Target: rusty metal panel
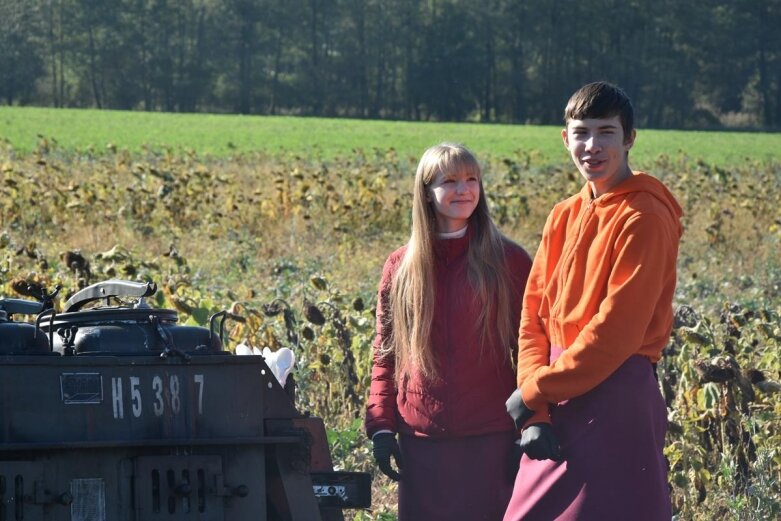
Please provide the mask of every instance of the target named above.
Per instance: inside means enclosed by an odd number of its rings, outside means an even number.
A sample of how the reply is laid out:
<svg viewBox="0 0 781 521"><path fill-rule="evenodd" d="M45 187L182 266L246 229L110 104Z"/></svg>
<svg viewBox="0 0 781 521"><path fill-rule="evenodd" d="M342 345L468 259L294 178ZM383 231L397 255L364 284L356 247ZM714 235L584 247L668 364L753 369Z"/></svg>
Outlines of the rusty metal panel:
<svg viewBox="0 0 781 521"><path fill-rule="evenodd" d="M171 440L227 442L263 436L264 404L269 392L278 391L288 400L260 357L241 357L222 355L194 357L188 362L154 357L56 357L36 358L19 356L6 358L0 364L0 450L20 451L27 443L32 450L43 445L102 442L117 443ZM296 414L290 403L290 412Z"/></svg>
<svg viewBox="0 0 781 521"><path fill-rule="evenodd" d="M50 517L45 515L44 503L36 503L36 483L42 483L44 479L44 465L32 462L2 461L0 465L0 520L49 521Z"/></svg>
<svg viewBox="0 0 781 521"><path fill-rule="evenodd" d="M147 457L138 457L135 462L134 483L136 514L137 521L195 521L225 521L224 500L225 495L223 480L222 458L215 456L191 456Z"/></svg>

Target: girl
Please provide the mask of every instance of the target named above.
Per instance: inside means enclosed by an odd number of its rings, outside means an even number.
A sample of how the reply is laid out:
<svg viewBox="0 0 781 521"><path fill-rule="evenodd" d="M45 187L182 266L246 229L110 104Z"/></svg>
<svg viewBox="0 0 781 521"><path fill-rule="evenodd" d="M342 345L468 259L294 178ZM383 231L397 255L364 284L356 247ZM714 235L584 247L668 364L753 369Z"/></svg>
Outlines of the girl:
<svg viewBox="0 0 781 521"><path fill-rule="evenodd" d="M517 340L522 294L531 265L529 254L500 234L490 217L478 162L464 146L445 143L427 149L420 161L414 181L412 231L408 243L391 254L385 264L379 289L372 381L365 422L367 435L373 440L374 456L381 471L399 483L399 520L500 520L509 500L519 457L512 458L516 432L503 403L515 386L512 358ZM393 455L398 471L390 463Z"/></svg>

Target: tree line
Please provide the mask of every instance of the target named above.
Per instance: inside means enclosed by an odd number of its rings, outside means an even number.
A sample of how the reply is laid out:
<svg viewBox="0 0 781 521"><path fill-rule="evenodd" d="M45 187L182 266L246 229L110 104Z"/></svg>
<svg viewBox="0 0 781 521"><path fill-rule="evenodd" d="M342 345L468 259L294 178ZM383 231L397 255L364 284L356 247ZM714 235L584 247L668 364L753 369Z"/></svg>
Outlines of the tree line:
<svg viewBox="0 0 781 521"><path fill-rule="evenodd" d="M221 112L452 121L559 123L567 96L584 82L603 79L621 84L636 102L640 126L686 128L742 127L772 129L781 127L781 0L588 0L169 0L0 0L0 98L5 104L195 112Z"/></svg>

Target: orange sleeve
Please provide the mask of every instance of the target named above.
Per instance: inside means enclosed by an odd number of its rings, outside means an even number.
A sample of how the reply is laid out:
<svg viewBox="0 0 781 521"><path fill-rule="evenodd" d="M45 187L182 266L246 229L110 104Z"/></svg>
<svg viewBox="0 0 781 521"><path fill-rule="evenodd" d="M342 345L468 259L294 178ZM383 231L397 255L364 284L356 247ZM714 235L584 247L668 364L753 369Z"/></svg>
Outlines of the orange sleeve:
<svg viewBox="0 0 781 521"><path fill-rule="evenodd" d="M597 312L572 343L552 366L537 367L532 374L524 378L521 388L522 396L527 406L533 410L538 410L550 403L555 403L579 396L594 388L608 377L646 342L646 333L658 306L671 306L671 302L660 302L660 297L666 285L675 284L675 269L678 239L669 223L657 214L649 213L634 216L628 220L615 242L612 253L612 268L607 283L606 294ZM533 365L531 361L540 359L541 353L530 358L529 368Z"/></svg>
<svg viewBox="0 0 781 521"><path fill-rule="evenodd" d="M549 365L550 349L550 343L539 315L540 306L545 286L551 216L543 229L543 236L532 265L524 294L520 325L517 371L517 384L520 389L526 379L538 369ZM534 407L529 407L536 412L525 425L542 422L551 423L547 403Z"/></svg>

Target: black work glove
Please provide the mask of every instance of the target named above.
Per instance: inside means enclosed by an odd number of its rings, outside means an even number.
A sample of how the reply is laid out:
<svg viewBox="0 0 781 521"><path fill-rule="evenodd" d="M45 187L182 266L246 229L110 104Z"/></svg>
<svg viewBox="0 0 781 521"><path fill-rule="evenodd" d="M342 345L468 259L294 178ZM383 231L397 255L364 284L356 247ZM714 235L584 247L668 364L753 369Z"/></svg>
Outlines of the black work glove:
<svg viewBox="0 0 781 521"><path fill-rule="evenodd" d="M533 416L535 411L529 409L523 401L520 389L516 389L506 401L506 409L508 413L514 421L517 429L521 429L528 420Z"/></svg>
<svg viewBox="0 0 781 521"><path fill-rule="evenodd" d="M536 460L544 460L549 459L555 461L561 461L562 459L558 441L554 433L551 425L547 423L536 423L529 426L523 431L521 439L521 448L526 455L531 459Z"/></svg>
<svg viewBox="0 0 781 521"><path fill-rule="evenodd" d="M372 440L373 444L373 456L381 472L394 481L399 481L401 477L400 473L393 469L391 465L391 457L392 455L399 470L402 470L402 465L400 449L394 433L386 432L388 433L379 433L373 436Z"/></svg>

